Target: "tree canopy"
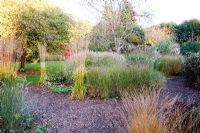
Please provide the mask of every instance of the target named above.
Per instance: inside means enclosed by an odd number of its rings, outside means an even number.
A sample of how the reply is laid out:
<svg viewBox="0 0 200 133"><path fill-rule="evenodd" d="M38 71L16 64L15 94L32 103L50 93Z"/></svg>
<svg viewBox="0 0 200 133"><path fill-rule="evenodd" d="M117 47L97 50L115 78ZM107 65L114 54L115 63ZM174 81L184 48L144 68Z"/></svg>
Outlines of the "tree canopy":
<svg viewBox="0 0 200 133"><path fill-rule="evenodd" d="M10 0L6 1L1 1L0 4L0 36L3 37L15 36L17 38L21 39L23 50L23 54L20 61L24 64L25 60L29 55L39 57L37 45L46 45L48 52L54 52L58 51L63 47L61 46L65 44L69 41L70 33L70 17L64 13L59 9L46 1L42 0L38 0L34 1L30 0L26 1L20 0L19 1L15 0Z"/></svg>
<svg viewBox="0 0 200 133"><path fill-rule="evenodd" d="M118 52L120 52L123 50L127 49L130 45L135 44L143 44L144 42L144 37L145 35L143 30L142 27L138 26L137 22L135 17L137 16L133 6L129 1L125 0L120 0L116 1L105 1L105 5L103 8L101 20L98 25L94 28L94 32L92 40L90 45L90 49L95 50L110 50Z"/></svg>
<svg viewBox="0 0 200 133"><path fill-rule="evenodd" d="M188 20L184 22L179 25L176 26L176 33L177 41L180 43L191 41L198 41L200 38L200 20L196 19L191 19L193 20Z"/></svg>

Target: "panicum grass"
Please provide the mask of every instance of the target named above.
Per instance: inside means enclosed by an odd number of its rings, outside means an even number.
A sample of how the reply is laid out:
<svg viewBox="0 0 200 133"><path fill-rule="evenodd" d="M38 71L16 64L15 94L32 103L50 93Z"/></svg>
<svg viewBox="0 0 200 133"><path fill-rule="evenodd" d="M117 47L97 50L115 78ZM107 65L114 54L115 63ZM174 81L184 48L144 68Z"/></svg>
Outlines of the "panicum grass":
<svg viewBox="0 0 200 133"><path fill-rule="evenodd" d="M104 98L112 96L120 96L120 93L126 91L134 91L139 92L141 88L145 87L147 89L157 88L157 89L161 87L162 84L164 79L163 75L159 72L150 68L146 67L138 66L131 67L119 66L115 67L117 68L111 67L108 68L104 67L99 67L89 68L86 74L86 80L87 94L92 97L99 97Z"/></svg>

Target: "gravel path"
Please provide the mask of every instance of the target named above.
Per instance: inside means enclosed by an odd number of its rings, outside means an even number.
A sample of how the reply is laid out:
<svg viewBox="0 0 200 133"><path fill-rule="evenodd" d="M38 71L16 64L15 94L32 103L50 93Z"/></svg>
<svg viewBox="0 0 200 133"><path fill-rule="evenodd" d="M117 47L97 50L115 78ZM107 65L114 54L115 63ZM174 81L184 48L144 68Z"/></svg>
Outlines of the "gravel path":
<svg viewBox="0 0 200 133"><path fill-rule="evenodd" d="M120 108L122 105L120 101L117 102L113 100L92 100L88 99L81 101L75 100L71 100L69 95L52 93L47 90L40 87L34 86L30 86L28 93L28 102L35 103L35 107L37 108L37 112L40 117L40 121L43 123L47 123L48 127L48 132L51 133L107 133L111 133L126 132L119 112ZM161 98L167 96L174 97L178 95L181 102L186 102L194 104L200 104L200 93L192 88L192 87L186 84L186 80L183 77L177 76L176 77L172 77L166 81L164 89L161 92Z"/></svg>

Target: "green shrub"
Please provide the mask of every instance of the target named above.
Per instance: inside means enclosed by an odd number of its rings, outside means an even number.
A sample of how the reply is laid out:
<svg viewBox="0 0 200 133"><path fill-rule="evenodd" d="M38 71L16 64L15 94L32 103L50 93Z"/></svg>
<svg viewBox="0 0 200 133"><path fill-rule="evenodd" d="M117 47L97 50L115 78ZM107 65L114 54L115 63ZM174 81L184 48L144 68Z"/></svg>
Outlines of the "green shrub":
<svg viewBox="0 0 200 133"><path fill-rule="evenodd" d="M195 53L200 51L200 42L186 42L182 44L181 47L181 52L184 56L185 55L189 53Z"/></svg>
<svg viewBox="0 0 200 133"><path fill-rule="evenodd" d="M174 56L176 55L166 55L160 58L160 59L156 61L155 66L156 69L163 72L164 73L168 75L177 75L180 71L182 63L182 57L178 55Z"/></svg>
<svg viewBox="0 0 200 133"><path fill-rule="evenodd" d="M107 42L105 41L100 43L94 39L92 40L91 41L89 45L89 50L97 52L100 51L108 51L110 47L110 42L109 41Z"/></svg>
<svg viewBox="0 0 200 133"><path fill-rule="evenodd" d="M139 63L147 65L150 67L153 67L154 65L154 63L157 59L158 58L151 55L146 54L143 52L138 52L136 53L132 53L127 56L127 58L128 62L132 64L138 63L141 64Z"/></svg>
<svg viewBox="0 0 200 133"><path fill-rule="evenodd" d="M198 19L189 19L191 20L187 20L180 24L175 27L175 33L177 42L181 43L191 41L198 41L200 36L200 20Z"/></svg>
<svg viewBox="0 0 200 133"><path fill-rule="evenodd" d="M131 44L137 45L141 45L144 44L145 39L145 35L144 30L143 28L137 25L135 25L130 27L132 28L127 30L127 34L126 41Z"/></svg>
<svg viewBox="0 0 200 133"><path fill-rule="evenodd" d="M185 60L184 64L183 71L185 75L189 80L195 84L196 88L198 88L199 90L200 86L200 53L192 53L186 57Z"/></svg>
<svg viewBox="0 0 200 133"><path fill-rule="evenodd" d="M20 83L20 84L15 85L17 86L3 85L0 89L0 130L1 128L0 133L2 130L2 132L6 131L5 132L9 131L8 132L12 130L12 131L16 131L18 130L23 119L23 115L22 110L23 112L24 94L24 90L26 86L25 87L24 83Z"/></svg>
<svg viewBox="0 0 200 133"><path fill-rule="evenodd" d="M138 67L113 67L107 68L103 67L97 68L91 68L87 71L86 76L86 80L87 94L91 97L99 97L103 98L115 96L120 96L120 93L126 91L133 91L138 92L142 90L143 88L146 89L158 88L162 85L163 77L161 73L155 70L145 67L140 66Z"/></svg>

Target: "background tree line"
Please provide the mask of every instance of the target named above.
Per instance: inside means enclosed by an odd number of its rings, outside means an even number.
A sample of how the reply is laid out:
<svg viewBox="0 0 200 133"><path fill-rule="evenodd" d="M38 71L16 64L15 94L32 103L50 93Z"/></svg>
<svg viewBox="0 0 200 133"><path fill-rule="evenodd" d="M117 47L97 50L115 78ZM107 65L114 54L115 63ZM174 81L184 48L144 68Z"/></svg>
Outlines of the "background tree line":
<svg viewBox="0 0 200 133"><path fill-rule="evenodd" d="M5 1L0 1L0 37L5 38L14 37L19 42L21 49L20 59L21 65L21 69L24 69L25 62L35 62L39 61L39 56L38 45L45 45L48 53L57 53L62 52L63 48L64 47L69 44L84 32L92 29L91 38L89 48L94 51L104 51L127 52L132 46L139 45L144 45L148 44L153 46L162 41L166 35L173 35L173 42L177 42L181 44L181 48L186 54L189 48L195 51L200 50L199 40L200 32L200 21L197 19L188 20L178 25L174 23L164 23L146 28L141 27L138 23L137 16L148 17L149 13L143 14L136 12L132 3L127 0L119 0L111 1L109 0L103 1L103 7L101 12L102 16L98 24L92 28L90 22L76 21L57 7L45 0L7 0ZM90 5L95 5L95 1L88 0Z"/></svg>

